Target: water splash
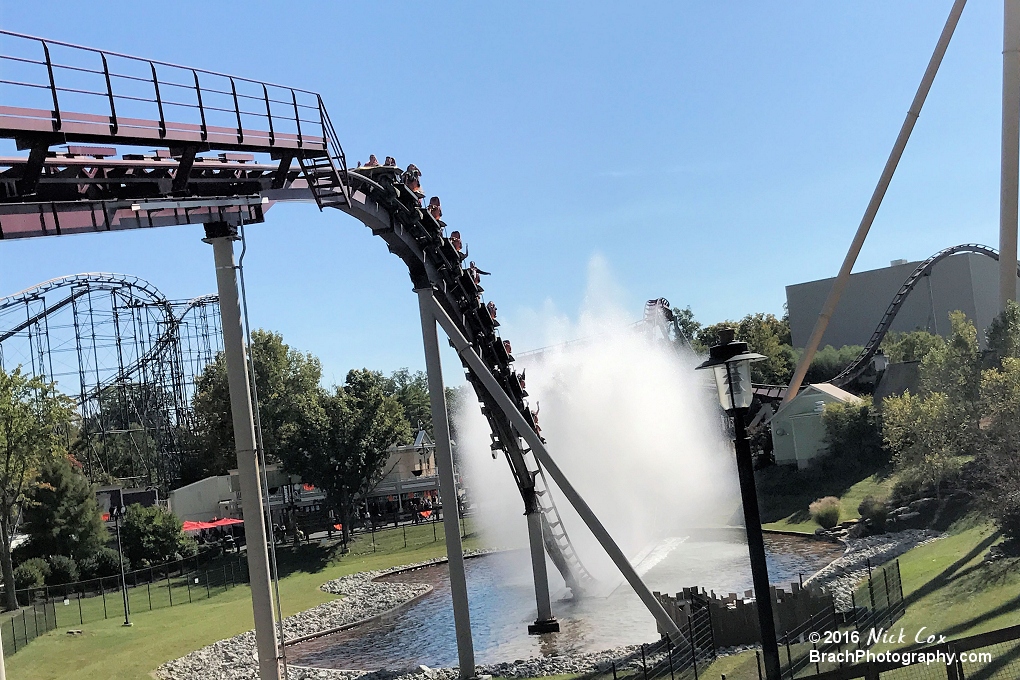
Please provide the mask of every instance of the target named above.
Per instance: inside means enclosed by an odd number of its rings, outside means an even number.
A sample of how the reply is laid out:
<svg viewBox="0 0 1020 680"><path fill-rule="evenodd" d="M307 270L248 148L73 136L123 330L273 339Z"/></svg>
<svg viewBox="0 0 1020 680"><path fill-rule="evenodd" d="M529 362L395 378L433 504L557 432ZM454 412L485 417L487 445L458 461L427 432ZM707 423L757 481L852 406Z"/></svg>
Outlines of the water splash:
<svg viewBox="0 0 1020 680"><path fill-rule="evenodd" d="M511 317L504 321L505 336L514 340L515 349L522 347L518 337L546 346L577 338L590 338L586 342L552 347L537 355L518 358L518 370L525 368L532 407L541 406L540 422L552 456L628 555L635 556L666 538L684 536L685 528L725 525L739 503L731 445L722 434L714 390L706 389L706 374L693 371L698 359L689 353L679 353L649 331L630 326L637 313L618 303L623 297L602 258L595 257L589 265L587 293L576 320L547 305L540 311L523 311L516 325ZM459 453L472 500L483 531L494 544L516 547L526 546L527 536L522 503L501 453L494 461L489 452L488 428L471 398L457 417ZM596 577L615 583L619 573L561 494L554 490L566 526L583 562Z"/></svg>

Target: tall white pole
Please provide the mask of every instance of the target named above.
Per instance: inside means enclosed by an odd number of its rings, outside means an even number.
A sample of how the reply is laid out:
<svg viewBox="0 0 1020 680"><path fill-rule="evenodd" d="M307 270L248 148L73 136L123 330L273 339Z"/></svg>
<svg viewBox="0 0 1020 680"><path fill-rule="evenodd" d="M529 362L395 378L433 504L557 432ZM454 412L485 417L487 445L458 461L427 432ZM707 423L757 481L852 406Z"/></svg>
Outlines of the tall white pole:
<svg viewBox="0 0 1020 680"><path fill-rule="evenodd" d="M279 645L271 587L266 528L256 447L252 400L249 381L233 248L233 241L238 239L236 228L223 222L205 224L207 242L213 246L230 401L238 469L253 609L260 680L281 680Z"/></svg>
<svg viewBox="0 0 1020 680"><path fill-rule="evenodd" d="M1006 302L1017 299L1018 184L1020 180L1020 0L1004 0L1003 80L1002 89L1001 168L1000 191L999 292L1000 310L1005 308Z"/></svg>
<svg viewBox="0 0 1020 680"><path fill-rule="evenodd" d="M418 294L432 417L436 459L442 497L443 521L449 568L460 676L462 680L467 680L475 676L475 665L464 561L459 522L458 499L450 437L449 425L435 317L432 306L433 292L431 288L415 290Z"/></svg>
<svg viewBox="0 0 1020 680"><path fill-rule="evenodd" d="M2 644L2 635L0 635L0 680L6 680L6 675L4 654Z"/></svg>
<svg viewBox="0 0 1020 680"><path fill-rule="evenodd" d="M821 311L795 370L783 401L784 405L796 395L819 346L830 319L836 308L847 284L854 265L877 214L901 157L962 13L967 0L956 0L951 10L890 154L852 242Z"/></svg>

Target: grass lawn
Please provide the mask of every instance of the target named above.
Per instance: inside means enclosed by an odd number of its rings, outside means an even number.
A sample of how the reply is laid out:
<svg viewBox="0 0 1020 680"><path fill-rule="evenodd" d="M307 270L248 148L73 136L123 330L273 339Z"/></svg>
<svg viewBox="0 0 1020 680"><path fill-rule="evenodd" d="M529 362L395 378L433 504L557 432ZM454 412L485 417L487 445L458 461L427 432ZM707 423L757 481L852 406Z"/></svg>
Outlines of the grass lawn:
<svg viewBox="0 0 1020 680"><path fill-rule="evenodd" d="M132 615L133 628L124 628L119 617L82 625L64 626L34 640L24 649L6 660L10 677L22 680L47 680L71 677L84 680L149 680L151 671L163 663L216 641L252 629L254 625L249 588L240 586L201 601ZM438 541L432 542L433 528L429 525L406 528L408 548L404 548L404 533L401 529L376 532L376 552L371 552L371 539L360 538L356 550L370 552L333 559L328 549L317 546L304 546L299 549L278 549L281 577L279 586L284 616L293 614L334 598L318 588L324 582L347 574L419 561L446 555L441 523L438 529ZM477 538L469 537L465 542L465 548L478 548ZM82 636L67 636L66 631L71 627L83 630Z"/></svg>
<svg viewBox="0 0 1020 680"><path fill-rule="evenodd" d="M840 493L835 493L841 502L841 521L859 518L858 506L865 497L870 495L882 498L888 496L892 489L895 479L883 474L877 473L868 476L852 484ZM762 524L763 528L767 529L813 533L819 527L809 516L807 511L808 505L818 498L804 496L800 500L803 507L778 520Z"/></svg>
<svg viewBox="0 0 1020 680"><path fill-rule="evenodd" d="M998 538L994 527L970 516L952 525L946 538L911 550L900 558L901 572L907 609L905 616L895 623L896 628L902 627L911 639L920 627L927 627L926 634L940 634L949 639L967 636L1020 623L1020 559L1006 559L988 563L982 559L987 550Z"/></svg>

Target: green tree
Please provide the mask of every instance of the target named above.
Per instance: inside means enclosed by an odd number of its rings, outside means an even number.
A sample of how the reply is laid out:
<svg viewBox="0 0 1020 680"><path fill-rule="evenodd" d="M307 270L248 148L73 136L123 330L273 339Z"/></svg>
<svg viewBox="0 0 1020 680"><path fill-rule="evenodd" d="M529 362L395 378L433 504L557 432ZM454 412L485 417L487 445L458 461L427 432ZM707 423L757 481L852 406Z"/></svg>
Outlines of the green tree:
<svg viewBox="0 0 1020 680"><path fill-rule="evenodd" d="M994 351L1000 361L1006 358L1020 358L1020 305L1011 300L1006 303L1005 308L991 323L986 331L986 337L988 349Z"/></svg>
<svg viewBox="0 0 1020 680"><path fill-rule="evenodd" d="M948 396L943 393L936 393L925 396L913 395L908 390L902 396L885 398L883 410L883 435L893 455L896 470L903 481L912 486L918 487L929 486L939 497L946 482L960 470L963 462L954 433L955 415Z"/></svg>
<svg viewBox="0 0 1020 680"><path fill-rule="evenodd" d="M1007 356L1003 358L1001 368L983 371L981 386L982 417L984 441L975 461L976 475L982 504L1008 538L1020 541L1020 461L1017 456L1020 446L1020 419L1016 418L1020 410L1020 359Z"/></svg>
<svg viewBox="0 0 1020 680"><path fill-rule="evenodd" d="M888 332L880 345L881 350L892 363L919 361L931 350L944 344L942 337L922 330L917 330L909 332Z"/></svg>
<svg viewBox="0 0 1020 680"><path fill-rule="evenodd" d="M109 534L103 522L92 484L65 456L57 456L41 464L35 486L22 511L23 531L31 539L25 549L28 557L62 555L80 563L99 551L108 540Z"/></svg>
<svg viewBox="0 0 1020 680"><path fill-rule="evenodd" d="M790 345L790 331L788 321L776 317L772 314L757 313L747 315L738 322L727 321L699 328L696 337L697 343L706 349L719 342L719 331L727 327L735 329L736 340L746 342L750 351L762 354L766 359L752 364L752 381L756 383L775 384L785 384L791 376L795 363L794 353Z"/></svg>
<svg viewBox="0 0 1020 680"><path fill-rule="evenodd" d="M344 385L331 391L321 390L313 408L307 409L302 426L302 446L288 449L283 459L285 466L325 491L331 504L340 512L344 541L349 540L350 520L357 505L382 477L391 446L410 437L410 428L404 415L404 408L396 398L387 394L385 380L379 373L365 369L349 371Z"/></svg>
<svg viewBox="0 0 1020 680"><path fill-rule="evenodd" d="M935 343L920 361L920 393L888 397L883 401L883 435L893 454L896 469L907 483L931 486L938 495L947 481L960 470L966 457L974 454L982 437L980 428L981 412L981 356L977 342L977 330L962 312L957 311L950 314L952 333L946 341Z"/></svg>
<svg viewBox="0 0 1020 680"><path fill-rule="evenodd" d="M321 363L314 355L301 353L284 343L281 335L260 329L253 332L250 350L258 395L262 434L266 454L271 460L283 457L295 436L304 411L315 396L321 377ZM198 378L193 402L196 419L196 443L200 453L198 459L190 462L186 479L191 481L210 475L221 475L236 465L225 357L221 353Z"/></svg>
<svg viewBox="0 0 1020 680"><path fill-rule="evenodd" d="M74 417L73 405L69 398L56 392L52 383L48 384L41 379L25 376L18 367L11 374L0 369L0 565L5 585L5 606L9 611L18 607L14 585L14 571L11 556L11 545L17 508L23 504L32 492L40 468L49 461L66 453L62 446L61 428L67 428Z"/></svg>
<svg viewBox="0 0 1020 680"><path fill-rule="evenodd" d="M707 347L701 346L697 339L702 326L695 318L691 309L689 306L682 309L672 308L674 329L678 332L681 337L676 339L683 344L691 343L693 349L697 351L705 351Z"/></svg>
<svg viewBox="0 0 1020 680"><path fill-rule="evenodd" d="M980 381L981 358L977 340L977 331L973 323L967 319L963 312L955 311L950 314L952 333L945 343L934 346L921 360L921 388L930 393L945 392L955 401L968 400L976 403Z"/></svg>
<svg viewBox="0 0 1020 680"><path fill-rule="evenodd" d="M410 442L420 423L432 437L432 428L431 412L427 374L423 371L410 372L407 368L401 368L382 380L385 393L395 398L401 405L412 432L410 440L397 442L404 445Z"/></svg>
<svg viewBox="0 0 1020 680"><path fill-rule="evenodd" d="M121 526L121 540L124 553L134 566L141 567L168 562L195 554L196 550L195 542L182 531L182 521L173 514L156 506L144 507L139 504L133 504L128 507Z"/></svg>

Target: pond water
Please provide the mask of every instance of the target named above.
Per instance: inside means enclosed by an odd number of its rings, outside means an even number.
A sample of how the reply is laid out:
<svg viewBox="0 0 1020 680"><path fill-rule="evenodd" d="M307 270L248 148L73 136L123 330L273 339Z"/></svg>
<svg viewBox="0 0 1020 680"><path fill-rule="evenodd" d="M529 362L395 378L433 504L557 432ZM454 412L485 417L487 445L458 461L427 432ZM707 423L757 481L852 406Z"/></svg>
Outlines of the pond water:
<svg viewBox="0 0 1020 680"><path fill-rule="evenodd" d="M529 558L525 551L514 551L466 560L472 630L477 663L483 663L602 650L621 645L655 641L658 637L654 621L629 587L622 585L609 595L553 602L553 610L561 625L560 633L532 636L525 630L536 614ZM386 621L377 621L287 648L289 662L325 668L355 669L402 668L423 664L434 668L458 664L447 568L445 564L383 578L387 581L431 583L435 591L401 609ZM737 535L724 539L673 541L676 546L642 575L651 590L673 593L684 587L697 586L723 593L742 592L752 587L746 544ZM783 586L814 573L841 554L840 547L824 542L770 534L765 538L771 582Z"/></svg>

